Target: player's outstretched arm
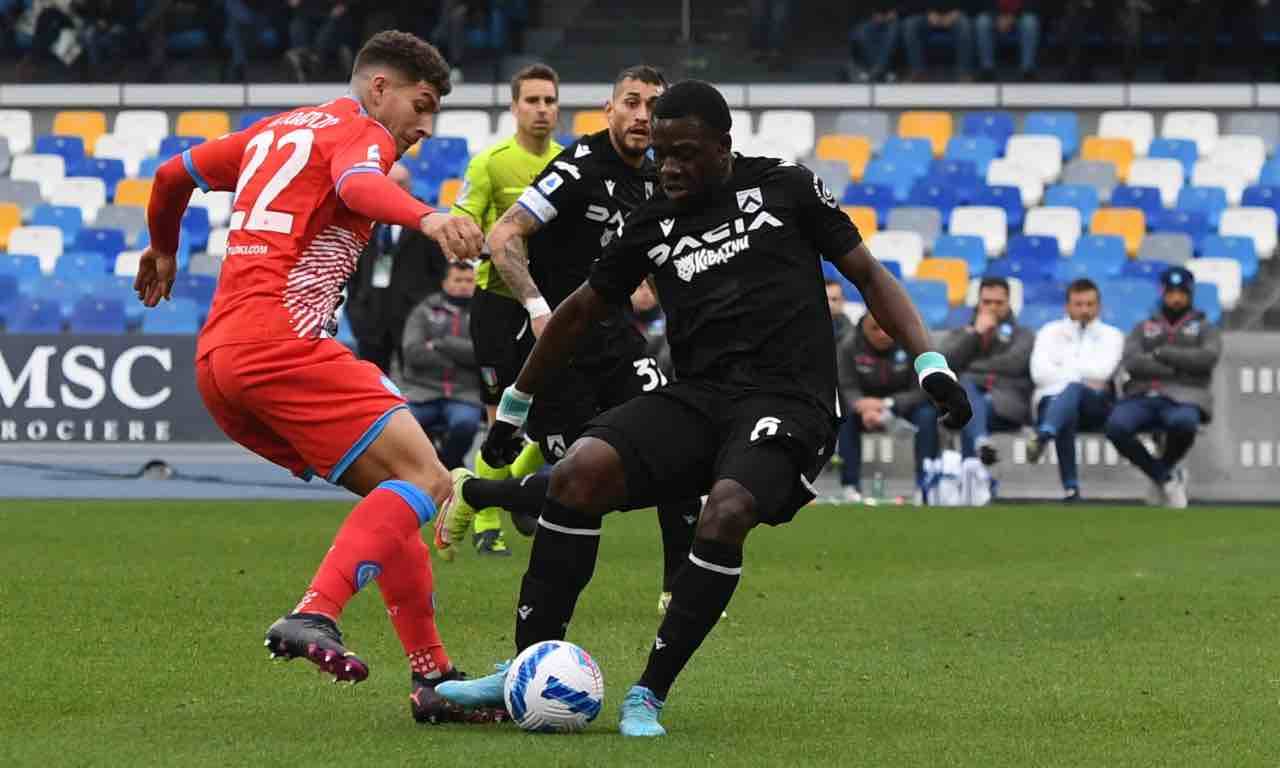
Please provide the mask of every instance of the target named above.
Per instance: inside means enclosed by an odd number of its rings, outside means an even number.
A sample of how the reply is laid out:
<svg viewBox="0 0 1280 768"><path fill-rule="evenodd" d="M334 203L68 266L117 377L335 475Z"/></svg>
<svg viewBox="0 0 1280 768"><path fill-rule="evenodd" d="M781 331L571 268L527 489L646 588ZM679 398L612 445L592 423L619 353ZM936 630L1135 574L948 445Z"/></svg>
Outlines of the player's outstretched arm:
<svg viewBox="0 0 1280 768"><path fill-rule="evenodd" d="M418 200L376 169L356 167L342 172L335 181L337 194L347 208L374 221L398 225L419 231L439 244L446 257L451 261L464 261L478 258L483 242L483 235L478 226L469 218L451 216L443 212L436 211Z"/></svg>
<svg viewBox="0 0 1280 768"><path fill-rule="evenodd" d="M530 316L531 329L536 337L540 337L546 328L551 313L551 309L530 274L527 240L542 227L542 223L517 202L502 215L491 230L487 242L491 259L508 287L525 307Z"/></svg>

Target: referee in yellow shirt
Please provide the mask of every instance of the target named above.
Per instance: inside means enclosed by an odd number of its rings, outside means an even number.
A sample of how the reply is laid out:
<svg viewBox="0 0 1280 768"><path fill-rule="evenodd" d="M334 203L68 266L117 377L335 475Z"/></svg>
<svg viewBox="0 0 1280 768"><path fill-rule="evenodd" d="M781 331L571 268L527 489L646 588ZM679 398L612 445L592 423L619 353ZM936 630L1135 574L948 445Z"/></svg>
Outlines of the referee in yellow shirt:
<svg viewBox="0 0 1280 768"><path fill-rule="evenodd" d="M487 234L492 225L563 148L553 138L559 119L558 74L546 65L536 64L520 69L511 80L511 111L516 120L516 135L495 144L473 157L468 165L463 186L450 212L471 217ZM515 380L535 341L529 318L551 313L547 304L527 307L516 301L492 262L485 258L476 269L476 290L471 306L471 334L483 384L482 394L491 425L503 390ZM478 511L474 525L476 551L481 554L509 556L497 507ZM511 466L493 470L477 452L475 459L477 477L501 480L512 474L521 476L535 472L545 463L537 445L531 443ZM451 548L440 553L448 560L454 555Z"/></svg>

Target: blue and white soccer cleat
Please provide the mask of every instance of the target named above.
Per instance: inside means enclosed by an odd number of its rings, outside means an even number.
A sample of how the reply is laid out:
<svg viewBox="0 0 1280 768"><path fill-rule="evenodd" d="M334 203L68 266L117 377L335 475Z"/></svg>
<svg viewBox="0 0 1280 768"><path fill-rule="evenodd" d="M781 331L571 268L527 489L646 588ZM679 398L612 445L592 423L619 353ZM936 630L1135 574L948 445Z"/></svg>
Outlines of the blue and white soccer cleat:
<svg viewBox="0 0 1280 768"><path fill-rule="evenodd" d="M434 689L439 695L449 701L467 708L486 707L504 707L504 684L510 661L495 664L495 672L489 675L471 680L451 680L438 683Z"/></svg>
<svg viewBox="0 0 1280 768"><path fill-rule="evenodd" d="M664 703L645 687L634 684L625 696L620 713L619 731L624 736L654 737L666 735L666 729L657 721Z"/></svg>

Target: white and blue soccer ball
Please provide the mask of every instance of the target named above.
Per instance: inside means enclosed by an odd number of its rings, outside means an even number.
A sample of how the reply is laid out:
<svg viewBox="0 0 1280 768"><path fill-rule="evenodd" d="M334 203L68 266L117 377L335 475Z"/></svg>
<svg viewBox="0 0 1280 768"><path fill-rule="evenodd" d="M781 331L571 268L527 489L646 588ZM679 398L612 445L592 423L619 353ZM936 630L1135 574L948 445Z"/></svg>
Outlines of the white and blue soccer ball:
<svg viewBox="0 0 1280 768"><path fill-rule="evenodd" d="M504 700L511 717L522 729L538 732L562 733L580 731L598 715L604 701L604 680L599 667L589 654L577 645L566 641L545 641L530 646L520 653L508 669L504 684Z"/></svg>

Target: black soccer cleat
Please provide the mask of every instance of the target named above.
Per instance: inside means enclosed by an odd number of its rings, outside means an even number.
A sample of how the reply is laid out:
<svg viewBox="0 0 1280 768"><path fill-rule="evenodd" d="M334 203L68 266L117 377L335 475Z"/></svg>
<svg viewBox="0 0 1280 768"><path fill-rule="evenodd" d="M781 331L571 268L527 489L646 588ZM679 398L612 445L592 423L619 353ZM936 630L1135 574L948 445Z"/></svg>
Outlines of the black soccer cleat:
<svg viewBox="0 0 1280 768"><path fill-rule="evenodd" d="M369 669L365 663L343 645L340 631L335 623L327 617L318 614L296 613L281 618L271 625L267 632L264 644L269 650L272 659L284 659L305 658L317 666L320 670L333 676L335 682L359 683L368 677Z"/></svg>
<svg viewBox="0 0 1280 768"><path fill-rule="evenodd" d="M429 680L418 674L412 675L412 691L410 695L411 712L414 719L420 723L436 724L460 722L477 724L502 722L510 719L505 707L484 707L469 709L445 699L434 689L441 682L466 679L466 675L456 668L452 668L441 677Z"/></svg>

